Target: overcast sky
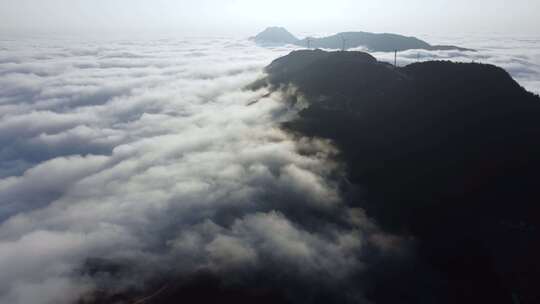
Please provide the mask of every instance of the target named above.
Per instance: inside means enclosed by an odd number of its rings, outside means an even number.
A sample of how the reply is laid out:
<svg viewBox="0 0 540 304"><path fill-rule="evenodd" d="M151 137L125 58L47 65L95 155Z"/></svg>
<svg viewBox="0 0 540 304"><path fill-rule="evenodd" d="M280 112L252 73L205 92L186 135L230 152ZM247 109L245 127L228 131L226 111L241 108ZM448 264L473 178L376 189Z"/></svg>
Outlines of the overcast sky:
<svg viewBox="0 0 540 304"><path fill-rule="evenodd" d="M343 0L200 0L194 1L178 0L0 0L0 29L7 31L13 30L56 31L74 31L103 30L110 31L135 30L165 30L193 34L248 34L257 32L267 26L274 25L284 26L297 33L308 32L329 32L346 30L387 31L405 33L444 34L479 33L490 33L536 35L540 28L540 0L532 0Z"/></svg>

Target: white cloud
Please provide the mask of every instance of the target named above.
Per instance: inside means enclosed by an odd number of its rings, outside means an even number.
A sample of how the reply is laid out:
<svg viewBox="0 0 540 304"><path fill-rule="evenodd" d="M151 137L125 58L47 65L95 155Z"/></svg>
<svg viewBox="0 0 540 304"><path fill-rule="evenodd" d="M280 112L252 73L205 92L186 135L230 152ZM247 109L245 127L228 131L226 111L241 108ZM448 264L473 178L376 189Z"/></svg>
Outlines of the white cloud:
<svg viewBox="0 0 540 304"><path fill-rule="evenodd" d="M359 269L362 259L363 233L370 234L374 228L365 217L361 221L351 219L352 211L340 201L336 185L328 177L339 168L329 159L335 152L327 142L304 139L299 141L279 129L279 122L290 116L279 92L265 97L266 91L246 91L242 88L260 77L262 68L274 58L291 50L286 48L262 49L243 41L216 39L209 43L203 40L93 43L70 41L40 41L40 48L33 48L33 41L12 41L0 54L0 72L4 89L0 94L0 162L18 164L0 168L0 269L0 303L67 303L103 284L113 290L158 275L188 275L202 268L230 272L243 268L266 272L287 271L269 265L283 260L300 274L325 273L322 282L333 276L342 278ZM85 262L95 258L126 262L138 275L126 275L112 281L84 272ZM179 256L186 257L169 270L162 267Z"/></svg>
<svg viewBox="0 0 540 304"><path fill-rule="evenodd" d="M245 269L256 272L280 273L291 280L315 279L322 285L344 279L365 267L374 248L384 253L398 252L403 240L380 232L361 210L344 206L333 178L341 168L331 160L336 151L327 141L295 138L279 129L279 123L291 116L279 93L244 91L243 87L260 77L262 68L275 58L290 52L288 48L262 49L245 41L216 38L209 42L201 39L184 40L84 42L74 40L8 41L0 51L0 229L0 303L68 303L99 286L118 289L156 275L184 275L205 269L228 275L241 275ZM471 56L507 66L518 80L527 86L537 84L536 53L531 52L519 61L516 54L505 56L503 51L482 50L477 53L428 52L425 57L470 60ZM85 262L94 257L131 265L133 273L110 280L84 271ZM416 51L400 53L402 62L415 61Z"/></svg>

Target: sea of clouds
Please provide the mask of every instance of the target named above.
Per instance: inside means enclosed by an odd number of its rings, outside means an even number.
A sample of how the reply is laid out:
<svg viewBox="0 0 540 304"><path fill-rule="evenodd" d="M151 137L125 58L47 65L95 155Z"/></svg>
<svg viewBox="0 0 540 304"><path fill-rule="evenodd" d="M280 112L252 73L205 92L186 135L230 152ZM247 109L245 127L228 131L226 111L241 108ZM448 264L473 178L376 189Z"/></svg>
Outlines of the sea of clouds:
<svg viewBox="0 0 540 304"><path fill-rule="evenodd" d="M292 137L279 129L279 123L289 118L295 110L286 108L280 93L244 90L245 86L262 77L262 68L273 59L289 52L288 48L263 49L243 40L213 38L101 42L73 40L2 40L0 52L0 268L0 303L70 303L101 288L118 289L144 285L146 277L186 275L202 270L239 276L237 281L242 283L241 273L269 272L293 281L312 280L326 282L341 280L362 268L363 251L372 246L384 251L392 247L392 238L385 238L359 209L347 207L342 203L336 184L339 166L330 159L336 151L326 142ZM84 268L93 258L130 265L129 274L112 280L107 273L89 274Z"/></svg>
<svg viewBox="0 0 540 304"><path fill-rule="evenodd" d="M293 47L261 48L244 39L215 38L111 40L31 38L2 38L0 44L0 303L72 303L82 297L90 297L98 290L117 291L137 287L144 291L146 283L156 277L188 276L202 270L226 277L235 284L248 284L251 274L260 273L283 280L327 289L346 288L350 278L369 270L373 257L397 254L406 247L403 240L380 231L361 209L348 206L341 196L342 169L333 157L337 151L326 141L296 137L280 129L280 123L294 117L295 111L282 101L286 92L249 91L243 88L263 76L263 68L273 60L292 51ZM479 49L477 53L411 51L400 53L400 64L429 59L446 59L494 63L506 68L524 87L540 93L540 40L477 40L457 45ZM85 265L97 259L128 266L125 274L96 273L85 270ZM361 301L362 293L348 292L345 300ZM394 54L373 54L381 60L390 60Z"/></svg>

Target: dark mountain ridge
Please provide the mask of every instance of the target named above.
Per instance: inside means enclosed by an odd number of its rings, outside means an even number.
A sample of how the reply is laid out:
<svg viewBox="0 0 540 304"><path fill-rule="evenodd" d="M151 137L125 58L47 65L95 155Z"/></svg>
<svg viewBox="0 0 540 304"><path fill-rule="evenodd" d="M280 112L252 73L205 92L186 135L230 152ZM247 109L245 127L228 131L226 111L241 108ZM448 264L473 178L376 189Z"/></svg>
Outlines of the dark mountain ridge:
<svg viewBox="0 0 540 304"><path fill-rule="evenodd" d="M326 37L319 38L309 37L302 39L298 39L284 28L280 27L270 27L251 39L260 44L266 45L270 44L274 45L279 44L293 44L306 47L317 48L336 49L365 47L367 50L377 52L384 52L403 51L412 49L435 50L447 50L474 51L474 50L454 46L444 45L432 45L415 37L409 37L401 35L388 33L350 32L345 32Z"/></svg>
<svg viewBox="0 0 540 304"><path fill-rule="evenodd" d="M540 169L538 136L540 132L540 98L524 90L502 69L491 65L444 62L424 62L396 68L363 52L326 52L319 50L302 50L278 59L266 68L267 77L253 84L252 89L265 86L271 90L285 90L286 101L292 105L301 101L302 106L296 119L284 124L285 129L300 136L328 138L340 149L340 160L347 168L347 177L340 184L345 203L363 208L386 231L404 237L412 248L403 248L404 254L382 256L375 254L362 271L346 281L337 281L330 290L310 280L303 282L264 271L250 275L247 282L234 280L235 276L204 270L187 276L157 277L140 290L98 292L79 304L116 303L138 303L155 304L189 302L206 303L343 303L414 304L513 303L538 304L537 279L540 273L539 262L538 213L535 208L540 198L540 191L536 185L536 176ZM88 276L96 275L115 278L131 270L124 265L92 259L81 271ZM362 298L348 297L353 290L361 291ZM287 90L290 85L298 90Z"/></svg>
<svg viewBox="0 0 540 304"><path fill-rule="evenodd" d="M540 98L524 89L503 69L491 65L432 61L396 68L362 52L326 52L319 50L302 50L273 61L267 68L267 85L276 90L294 84L299 92L288 101L295 104L300 96L310 104L298 113L297 119L284 125L290 131L304 136L330 138L341 151L341 160L346 164L351 187L365 188L365 194L350 203L360 205L388 231L411 236L419 240L419 258L436 271L447 288L447 303L512 303L512 294L524 303L538 303L538 294L532 284L540 274L540 264L534 256L540 255L540 238L538 234L540 191L535 183L540 167ZM376 303L396 303L397 299L388 296L384 291L393 289L388 285L372 294ZM408 273L412 281L422 276L422 272ZM411 290L413 294L427 291Z"/></svg>

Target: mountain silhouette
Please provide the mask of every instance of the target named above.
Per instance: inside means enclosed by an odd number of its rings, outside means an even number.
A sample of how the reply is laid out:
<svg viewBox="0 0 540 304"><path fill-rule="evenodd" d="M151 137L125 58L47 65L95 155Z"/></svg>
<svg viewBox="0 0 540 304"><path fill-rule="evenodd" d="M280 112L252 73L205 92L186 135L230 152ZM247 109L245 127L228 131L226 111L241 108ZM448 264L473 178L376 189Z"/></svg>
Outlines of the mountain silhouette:
<svg viewBox="0 0 540 304"><path fill-rule="evenodd" d="M270 27L250 39L262 44L296 44L300 41L293 35L284 28L282 27Z"/></svg>
<svg viewBox="0 0 540 304"><path fill-rule="evenodd" d="M427 269L433 270L441 280L440 286L446 286L448 303L512 303L512 293L524 303L538 303L538 293L533 285L540 275L540 238L538 234L540 189L536 184L540 170L540 98L524 89L504 70L493 65L436 61L417 63L397 68L362 52L327 52L319 50L300 50L276 60L266 68L267 78L257 83L276 91L293 84L298 91L286 100L293 105L302 99L303 106L296 119L283 125L292 133L304 136L331 139L340 150L340 158L347 168L346 188L362 190L348 203L362 206L386 231L411 236L418 241L418 256ZM396 303L400 300L387 293L395 287L391 275L373 291L372 296L375 303ZM396 284L402 284L403 280L415 281L424 275L419 269L404 275ZM409 296L420 298L429 291L411 288Z"/></svg>
<svg viewBox="0 0 540 304"><path fill-rule="evenodd" d="M304 39L298 39L284 28L280 27L270 27L251 39L260 44L293 44L306 47L331 49L354 48L363 47L370 51L377 52L403 51L412 49L435 50L448 50L473 51L475 50L447 45L433 45L414 37L409 37L395 34L385 33L353 32L345 32L322 38L318 38L308 37Z"/></svg>

